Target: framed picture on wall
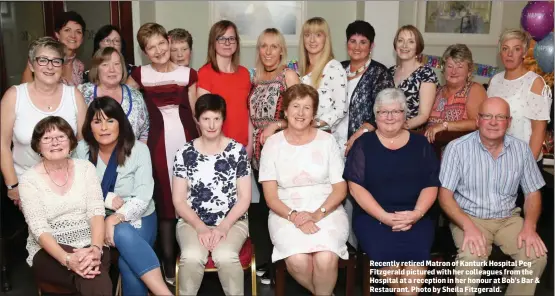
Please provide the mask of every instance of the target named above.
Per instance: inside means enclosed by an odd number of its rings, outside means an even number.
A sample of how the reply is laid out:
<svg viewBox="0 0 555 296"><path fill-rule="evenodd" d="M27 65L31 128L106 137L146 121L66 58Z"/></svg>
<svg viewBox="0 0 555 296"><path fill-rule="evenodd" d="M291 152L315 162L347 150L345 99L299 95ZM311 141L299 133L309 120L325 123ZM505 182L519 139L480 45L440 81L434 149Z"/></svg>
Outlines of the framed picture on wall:
<svg viewBox="0 0 555 296"><path fill-rule="evenodd" d="M288 46L294 46L298 45L300 31L306 17L306 6L305 1L210 1L210 26L216 22L224 19L232 21L237 25L241 40L241 46L256 46L258 36L264 29L274 27L281 31L285 38Z"/></svg>
<svg viewBox="0 0 555 296"><path fill-rule="evenodd" d="M414 15L415 24L421 32L427 44L438 45L453 44L463 41L468 45L477 45L488 46L497 44L501 28L503 9L503 5L502 1L416 1Z"/></svg>

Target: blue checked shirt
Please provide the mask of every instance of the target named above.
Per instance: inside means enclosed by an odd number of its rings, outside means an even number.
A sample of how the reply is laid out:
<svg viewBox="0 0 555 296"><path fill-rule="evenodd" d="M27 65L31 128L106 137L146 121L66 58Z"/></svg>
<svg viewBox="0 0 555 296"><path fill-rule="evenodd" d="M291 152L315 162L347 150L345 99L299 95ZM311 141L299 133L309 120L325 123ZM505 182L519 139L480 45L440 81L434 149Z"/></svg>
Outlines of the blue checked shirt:
<svg viewBox="0 0 555 296"><path fill-rule="evenodd" d="M505 136L503 149L496 160L481 142L478 130L451 142L447 146L443 155L440 173L440 180L443 187L453 192L455 200L466 213L472 216L483 219L492 219L505 218L511 216L511 212L515 207L515 202L517 197L518 185L520 184L525 195L538 190L546 184L531 151L527 143L509 135Z"/></svg>

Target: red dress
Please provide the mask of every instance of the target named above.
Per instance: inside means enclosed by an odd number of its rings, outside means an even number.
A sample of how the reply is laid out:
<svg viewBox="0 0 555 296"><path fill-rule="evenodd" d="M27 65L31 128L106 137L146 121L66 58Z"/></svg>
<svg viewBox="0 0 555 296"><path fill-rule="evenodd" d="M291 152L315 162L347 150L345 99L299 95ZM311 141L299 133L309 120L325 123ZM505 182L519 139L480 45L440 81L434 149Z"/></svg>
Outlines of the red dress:
<svg viewBox="0 0 555 296"><path fill-rule="evenodd" d="M171 170L175 152L184 145L186 141L193 140L199 136L192 114L192 109L189 102L188 91L191 86L197 82L197 74L195 70L185 67L179 67L171 72L163 73L155 71L151 65L137 67L131 72L131 76L139 85L144 93L144 97L150 120L150 129L147 144L150 150L153 168L153 175L155 183L153 197L155 201L159 219L175 219L176 215L172 200L171 185L172 174Z"/></svg>

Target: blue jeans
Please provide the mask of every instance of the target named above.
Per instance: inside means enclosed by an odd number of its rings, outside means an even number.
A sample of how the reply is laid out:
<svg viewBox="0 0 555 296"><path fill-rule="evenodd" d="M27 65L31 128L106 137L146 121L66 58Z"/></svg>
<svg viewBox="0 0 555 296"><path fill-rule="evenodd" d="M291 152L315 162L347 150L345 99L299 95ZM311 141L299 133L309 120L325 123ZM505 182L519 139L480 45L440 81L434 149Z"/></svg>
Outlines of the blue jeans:
<svg viewBox="0 0 555 296"><path fill-rule="evenodd" d="M123 293L128 296L133 295L148 295L148 289L140 278L146 273L160 266L158 259L152 247L156 238L157 228L157 217L155 212L150 215L142 218L142 224L141 228L135 228L127 222L115 225L114 236L114 243L120 254L118 262L119 268L122 278Z"/></svg>

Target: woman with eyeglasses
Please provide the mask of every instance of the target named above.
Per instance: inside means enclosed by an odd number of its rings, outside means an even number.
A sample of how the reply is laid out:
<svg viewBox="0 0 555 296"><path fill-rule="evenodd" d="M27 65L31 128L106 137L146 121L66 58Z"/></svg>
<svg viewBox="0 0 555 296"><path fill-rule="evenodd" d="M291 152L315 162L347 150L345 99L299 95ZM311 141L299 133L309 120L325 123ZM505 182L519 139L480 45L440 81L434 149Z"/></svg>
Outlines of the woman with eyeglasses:
<svg viewBox="0 0 555 296"><path fill-rule="evenodd" d="M96 52L100 49L108 47L112 47L114 48L123 55L125 54L126 50L126 43L122 36L119 28L115 26L111 25L105 25L99 29L96 33L94 37L93 44L93 59ZM131 72L136 66L125 62L123 59L122 62L126 65L127 75L128 77ZM83 73L83 83L90 82L89 75L90 69Z"/></svg>
<svg viewBox="0 0 555 296"><path fill-rule="evenodd" d="M247 101L251 87L250 75L247 69L240 65L240 39L236 25L232 22L225 19L214 24L211 29L209 35L207 59L206 64L199 69L198 96L208 93L217 94L223 97L226 102L228 116L223 126L222 131L224 135L235 140L245 146L250 157L252 150L252 127L249 123L249 113Z"/></svg>
<svg viewBox="0 0 555 296"><path fill-rule="evenodd" d="M348 181L349 191L356 201L352 222L354 232L362 249L375 263L404 262L401 266L382 267L382 271L391 273L386 277L391 279L390 287L396 289L406 289L413 292L423 284L417 284L426 277L426 267L414 263L430 260L430 252L434 237L434 223L428 212L435 201L439 185L439 162L431 145L424 136L410 132L404 128L408 111L406 97L401 89L389 88L381 91L377 96L373 109L376 119L377 128L375 132L366 132L355 141L347 157L343 178ZM413 279L412 283L408 279Z"/></svg>
<svg viewBox="0 0 555 296"><path fill-rule="evenodd" d="M171 179L173 175L173 161L176 153L185 143L198 137L198 131L193 116L193 109L196 99L197 72L193 69L175 64L170 59L170 44L167 33L164 27L156 23L146 23L140 27L137 33L137 40L142 51L150 59L151 64L140 66L134 69L127 81L127 85L144 91L145 101L149 115L150 126L147 143L151 153L155 183L154 196L159 222L160 244L162 251L162 264L167 282L173 285L175 281L175 264L176 252L174 246L176 241L175 228L177 222L176 213L172 200L172 188Z"/></svg>
<svg viewBox="0 0 555 296"><path fill-rule="evenodd" d="M64 49L62 74L60 76L61 81L67 85L76 86L82 83L82 78L84 70L84 66L83 62L76 58L77 52L82 44L83 42L83 35L86 29L86 25L81 15L73 11L63 12L57 20L55 26L55 38L64 45ZM22 83L31 82L36 74L28 63L22 75Z"/></svg>
<svg viewBox="0 0 555 296"><path fill-rule="evenodd" d="M7 90L0 103L1 132L0 137L1 156L0 165L5 184L8 188L7 195L15 204L19 206L18 178L27 170L39 162L40 158L31 147L31 139L34 127L42 119L49 116L60 116L69 123L77 137L81 137L81 128L86 111L86 105L82 95L75 87L66 85L60 82L63 70L64 45L50 37L43 37L34 41L29 48L28 65L31 71L35 73L33 81L14 86ZM13 140L13 150L10 148Z"/></svg>

